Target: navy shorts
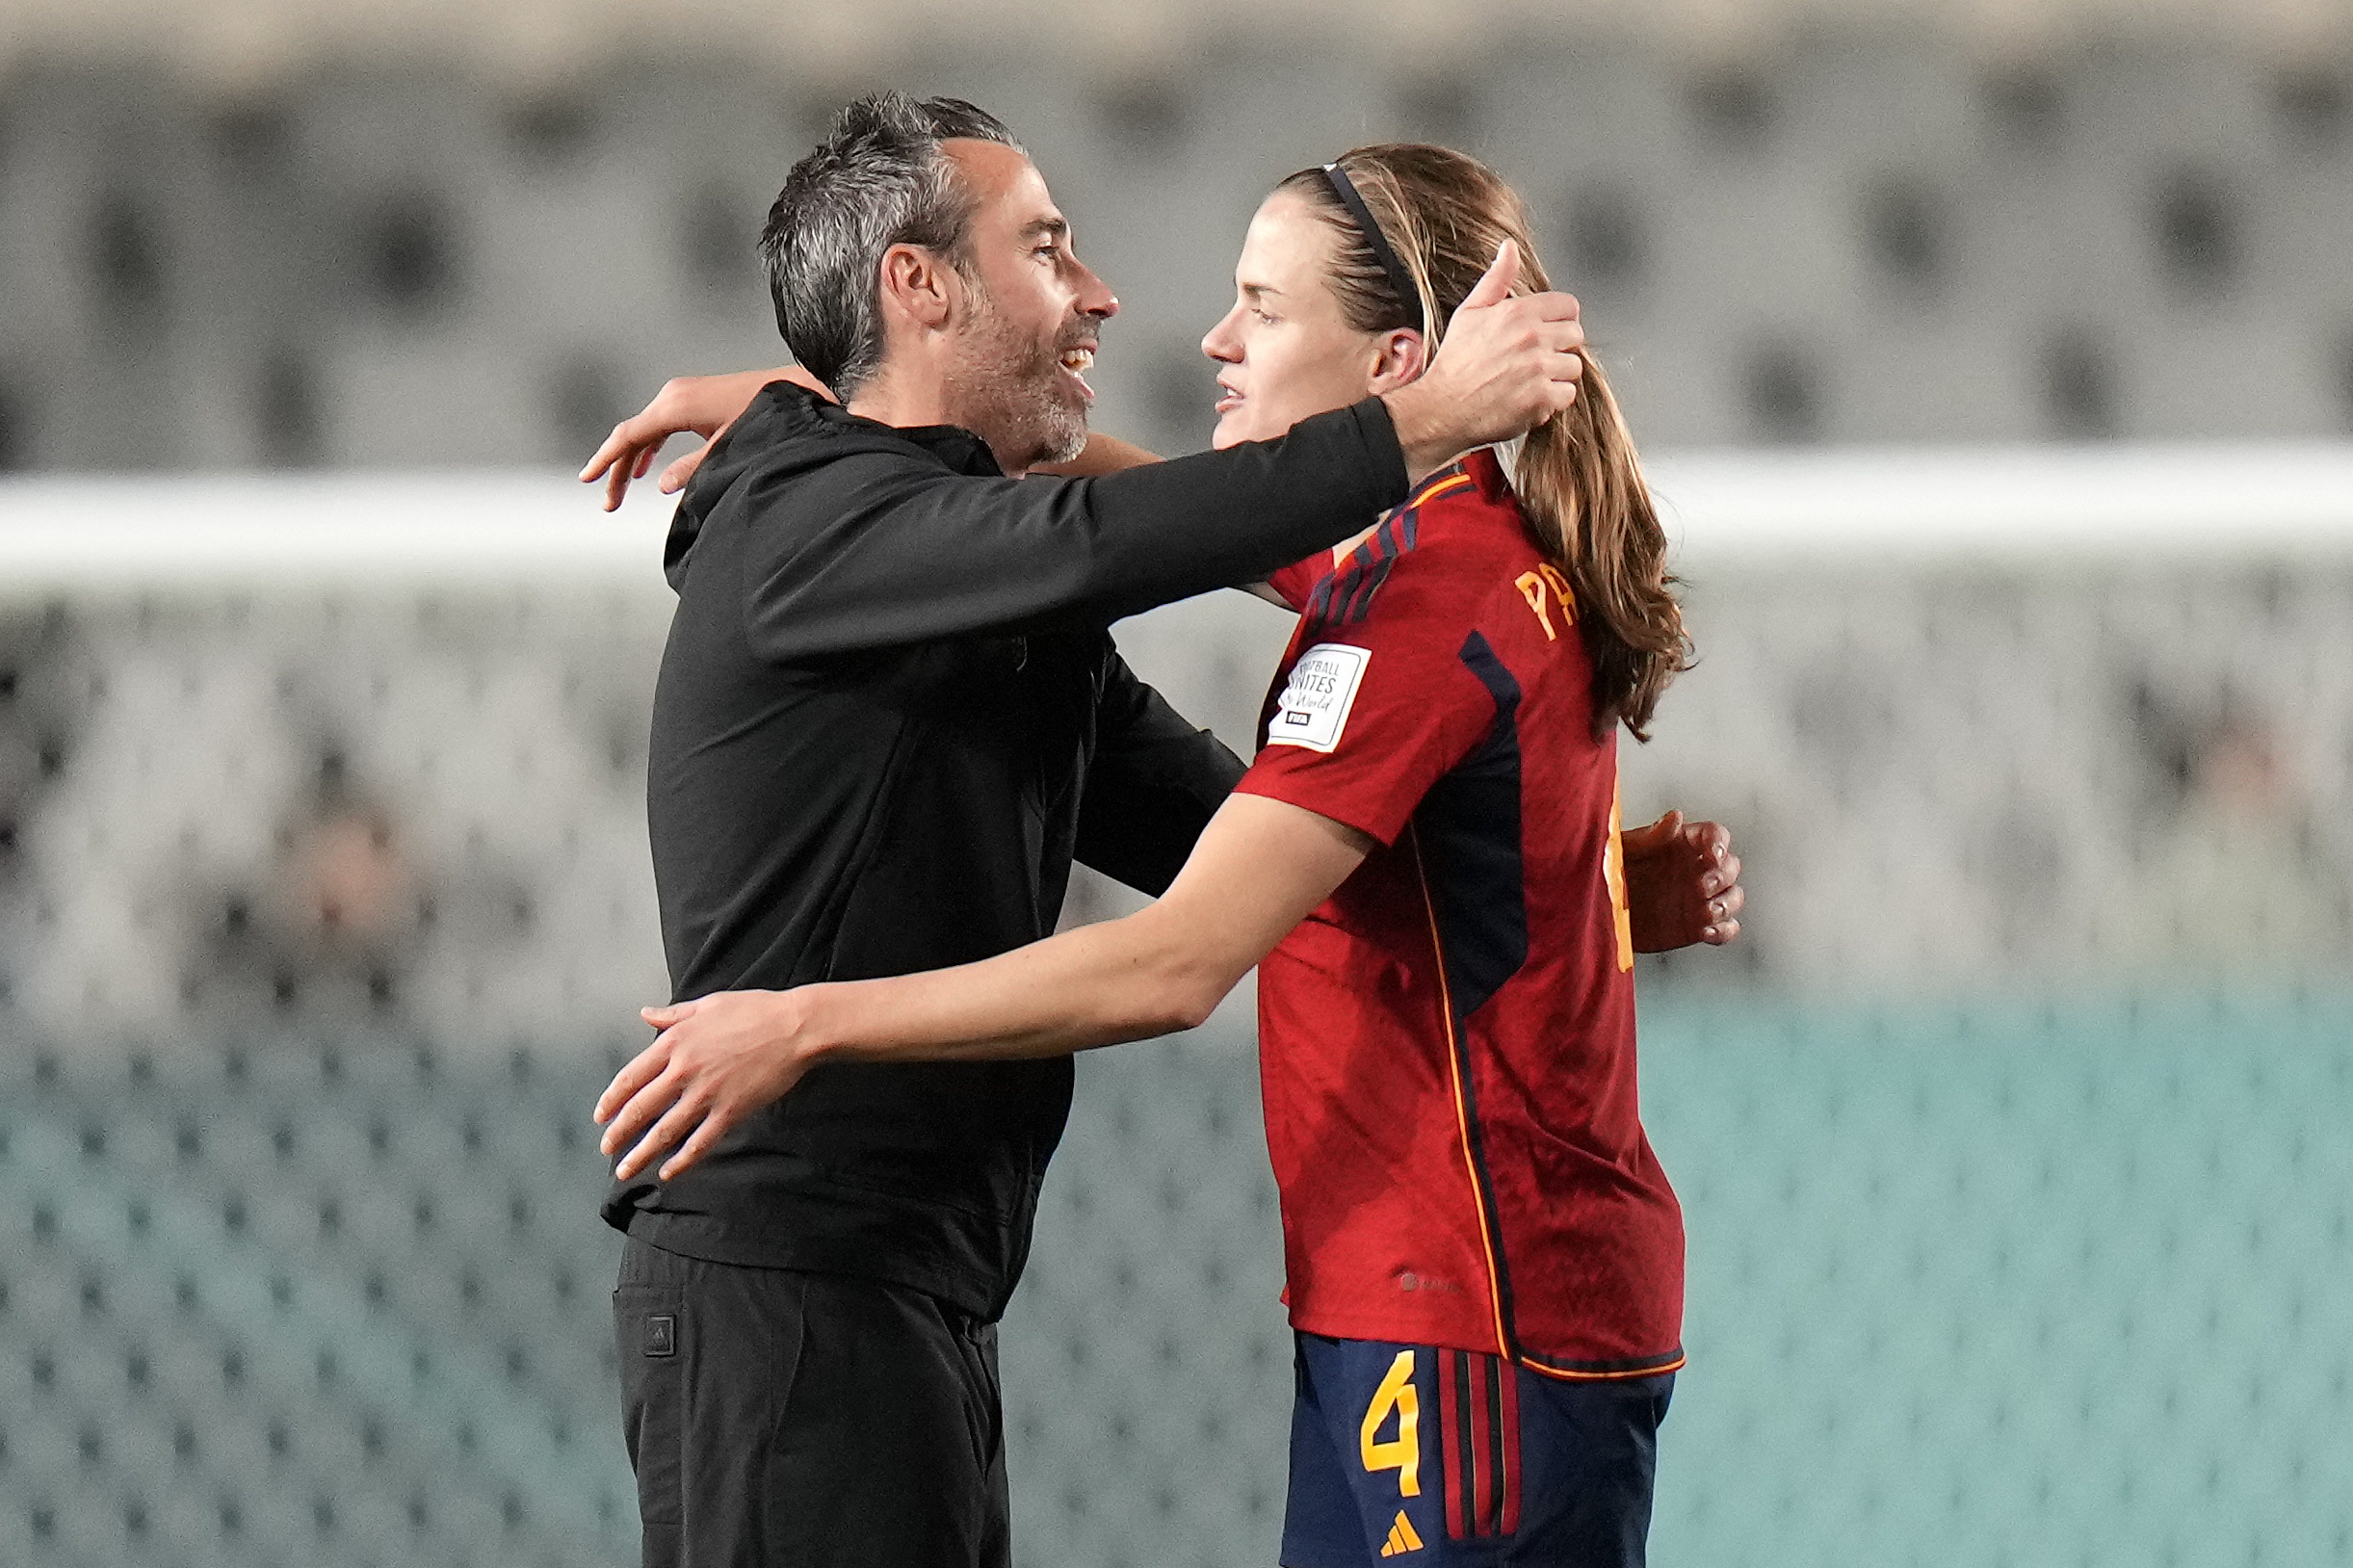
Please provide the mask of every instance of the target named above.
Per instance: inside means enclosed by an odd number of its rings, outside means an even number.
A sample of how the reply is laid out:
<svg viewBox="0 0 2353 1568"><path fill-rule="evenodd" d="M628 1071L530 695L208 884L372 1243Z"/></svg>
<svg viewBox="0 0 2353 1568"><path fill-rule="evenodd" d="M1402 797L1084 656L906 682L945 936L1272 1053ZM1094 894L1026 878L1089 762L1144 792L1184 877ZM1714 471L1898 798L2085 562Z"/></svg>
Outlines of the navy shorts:
<svg viewBox="0 0 2353 1568"><path fill-rule="evenodd" d="M1641 1568L1655 1477L1656 1432L1670 1400L1673 1372L1620 1379L1560 1380L1478 1352L1297 1334L1289 1503L1279 1561L1287 1568L1371 1568L1386 1559L1408 1558L1416 1568L1532 1563L1573 1568Z"/></svg>

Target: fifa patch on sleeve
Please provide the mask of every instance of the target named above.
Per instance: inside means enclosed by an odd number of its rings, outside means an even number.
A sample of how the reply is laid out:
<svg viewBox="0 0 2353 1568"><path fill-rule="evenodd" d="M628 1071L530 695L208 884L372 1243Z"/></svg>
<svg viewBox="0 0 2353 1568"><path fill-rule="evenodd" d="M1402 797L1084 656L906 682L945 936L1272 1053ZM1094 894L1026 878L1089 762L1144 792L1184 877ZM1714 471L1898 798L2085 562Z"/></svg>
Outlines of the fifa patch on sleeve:
<svg viewBox="0 0 2353 1568"><path fill-rule="evenodd" d="M1370 659L1370 650L1348 644L1323 643L1311 646L1296 660L1268 726L1267 745L1293 745L1324 753L1333 752L1341 737Z"/></svg>

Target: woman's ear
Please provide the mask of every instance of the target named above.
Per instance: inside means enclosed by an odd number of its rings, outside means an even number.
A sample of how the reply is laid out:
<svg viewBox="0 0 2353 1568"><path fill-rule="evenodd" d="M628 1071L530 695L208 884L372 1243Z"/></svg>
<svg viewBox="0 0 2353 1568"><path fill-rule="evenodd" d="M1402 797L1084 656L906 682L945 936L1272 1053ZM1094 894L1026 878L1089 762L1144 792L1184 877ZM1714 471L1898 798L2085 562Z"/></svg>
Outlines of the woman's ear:
<svg viewBox="0 0 2353 1568"><path fill-rule="evenodd" d="M1376 344L1376 356L1370 384L1370 394L1379 395L1401 387L1418 379L1427 367L1429 354L1422 332L1400 327L1382 334Z"/></svg>

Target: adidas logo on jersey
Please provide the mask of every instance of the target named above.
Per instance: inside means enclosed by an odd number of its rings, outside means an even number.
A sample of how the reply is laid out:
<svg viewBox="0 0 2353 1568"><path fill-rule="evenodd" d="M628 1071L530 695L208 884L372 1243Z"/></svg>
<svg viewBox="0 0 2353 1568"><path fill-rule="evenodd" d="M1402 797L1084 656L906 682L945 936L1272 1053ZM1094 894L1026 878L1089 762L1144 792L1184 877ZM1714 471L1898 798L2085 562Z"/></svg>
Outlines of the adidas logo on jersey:
<svg viewBox="0 0 2353 1568"><path fill-rule="evenodd" d="M1380 1553L1380 1557L1387 1558L1422 1550L1425 1544L1416 1531L1404 1511L1400 1509L1397 1514L1386 1542Z"/></svg>

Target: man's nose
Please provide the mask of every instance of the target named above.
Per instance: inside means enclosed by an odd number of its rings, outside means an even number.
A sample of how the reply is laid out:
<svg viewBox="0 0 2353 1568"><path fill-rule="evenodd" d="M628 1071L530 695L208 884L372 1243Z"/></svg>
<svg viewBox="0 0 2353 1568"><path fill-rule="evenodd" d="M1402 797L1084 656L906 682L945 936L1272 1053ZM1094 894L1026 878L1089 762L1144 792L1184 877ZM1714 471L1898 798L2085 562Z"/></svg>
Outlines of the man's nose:
<svg viewBox="0 0 2353 1568"><path fill-rule="evenodd" d="M1120 303L1101 277L1090 269L1082 264L1080 270L1082 274L1076 306L1082 313L1100 319L1108 319L1118 312Z"/></svg>

